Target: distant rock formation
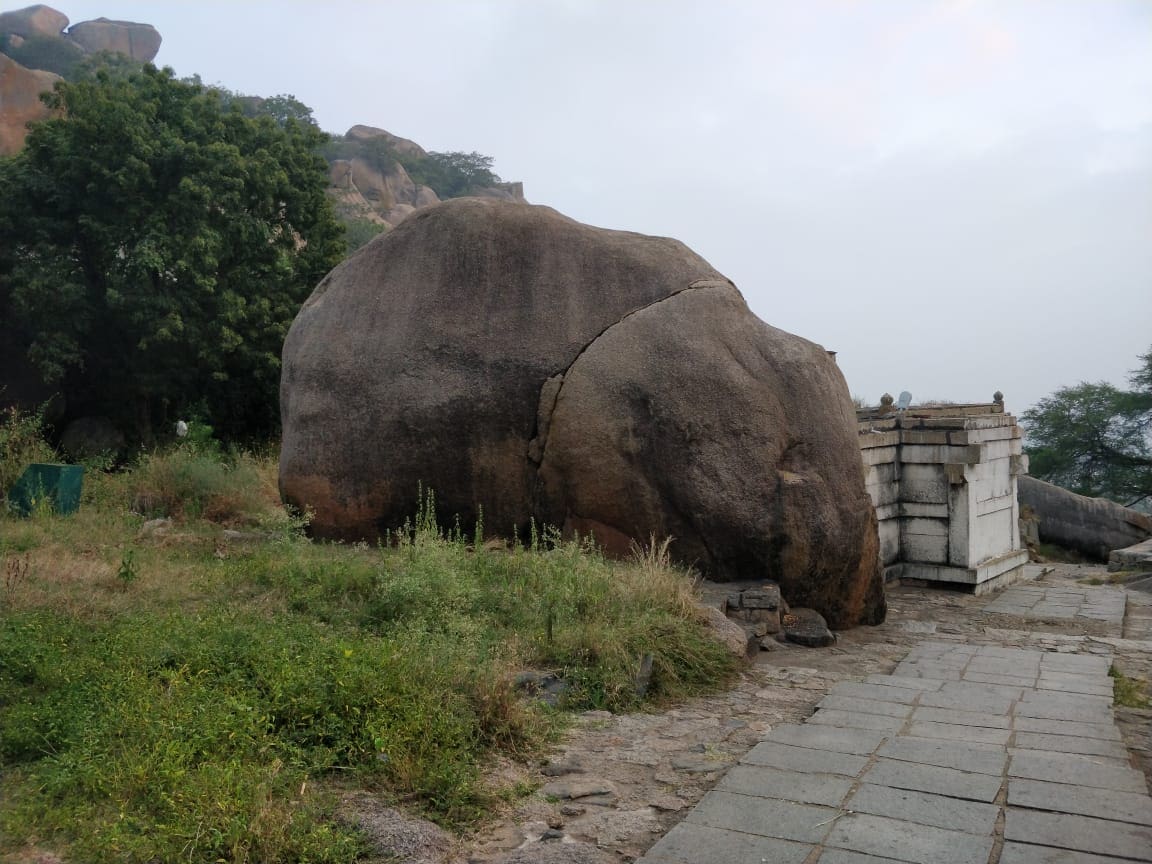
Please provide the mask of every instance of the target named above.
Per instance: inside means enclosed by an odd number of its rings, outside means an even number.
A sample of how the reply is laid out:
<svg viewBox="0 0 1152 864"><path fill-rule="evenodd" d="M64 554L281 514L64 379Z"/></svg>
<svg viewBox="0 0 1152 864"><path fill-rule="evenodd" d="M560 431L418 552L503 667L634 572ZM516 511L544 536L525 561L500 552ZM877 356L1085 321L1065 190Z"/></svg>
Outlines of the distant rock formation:
<svg viewBox="0 0 1152 864"><path fill-rule="evenodd" d="M22 147L27 134L27 123L47 118L49 111L40 100L40 94L53 88L61 68L49 68L54 63L58 66L100 52L121 53L140 63L150 62L157 54L162 40L160 35L152 25L101 18L68 26L70 20L63 13L44 5L36 5L0 14L0 154L11 155Z"/></svg>
<svg viewBox="0 0 1152 864"><path fill-rule="evenodd" d="M51 89L67 66L86 56L102 52L120 53L143 64L156 58L163 38L153 25L101 18L70 25L67 15L42 4L0 14L0 156L15 153L24 145L28 124L50 116L39 95ZM337 159L330 161L330 195L341 218L367 221L385 229L393 227L418 210L441 201L434 189L414 182L400 160L427 158L429 154L417 143L374 126L354 125L343 137L348 142L368 142L379 139L400 158L382 171L365 158ZM524 202L522 183L503 183L471 191L474 196Z"/></svg>
<svg viewBox="0 0 1152 864"><path fill-rule="evenodd" d="M352 255L322 281L297 316L284 346L281 394L283 429L280 481L284 500L313 513L311 528L319 537L374 539L400 526L415 508L418 483L434 490L443 518L457 514L469 526L480 508L489 533L525 530L529 518L596 538L609 551L627 553L630 542L673 536L672 554L716 577L775 580L791 602L819 610L835 628L882 621L884 613L876 517L864 487L853 408L843 376L824 348L767 325L753 315L736 287L679 241L582 225L548 208L470 197L419 209L392 231Z"/></svg>
<svg viewBox="0 0 1152 864"><path fill-rule="evenodd" d="M440 202L440 198L432 188L414 182L399 158L383 171L363 156L349 159L335 159L330 162L329 191L341 216L367 220L386 228L393 228L417 210ZM429 155L419 144L377 127L357 125L350 128L344 136L345 141L368 142L378 138L400 157L423 158ZM514 182L473 190L471 196L525 203L522 183Z"/></svg>

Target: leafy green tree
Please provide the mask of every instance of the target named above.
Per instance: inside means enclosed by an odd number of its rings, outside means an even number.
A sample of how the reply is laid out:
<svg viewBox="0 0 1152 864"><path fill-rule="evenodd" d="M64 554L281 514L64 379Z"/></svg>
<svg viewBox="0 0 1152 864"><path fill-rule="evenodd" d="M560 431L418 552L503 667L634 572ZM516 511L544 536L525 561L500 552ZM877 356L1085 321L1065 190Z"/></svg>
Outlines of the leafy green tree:
<svg viewBox="0 0 1152 864"><path fill-rule="evenodd" d="M450 152L429 152L426 158L405 160L405 168L416 183L429 186L443 199L464 196L477 189L491 186L500 182L500 178L492 171L493 158L476 152L466 153L454 151Z"/></svg>
<svg viewBox="0 0 1152 864"><path fill-rule="evenodd" d="M171 70L147 66L137 73L121 77L101 71L75 82L61 82L47 99L60 116L33 126L23 152L0 162L0 304L26 339L29 357L50 382L59 382L71 402L111 417L143 441L150 440L153 426L199 407L225 434L259 435L274 430L278 421L279 354L288 326L316 282L343 257L345 240L325 195L326 165L316 152L326 136L313 126L288 117L283 124L267 116L252 119L224 106L217 92L175 78Z"/></svg>
<svg viewBox="0 0 1152 864"><path fill-rule="evenodd" d="M348 252L353 252L366 244L384 231L384 226L378 223L362 217L347 217L342 220L345 227Z"/></svg>
<svg viewBox="0 0 1152 864"><path fill-rule="evenodd" d="M250 96L218 88L225 106L237 105L244 116L252 118L263 116L270 117L283 127L291 119L299 123L316 127L318 125L313 115L313 110L290 94L281 94L271 97ZM193 83L201 83L197 78L193 78Z"/></svg>
<svg viewBox="0 0 1152 864"><path fill-rule="evenodd" d="M1140 358L1142 365L1129 376L1133 390L1122 390L1106 382L1086 383L1060 389L1021 416L1027 431L1027 450L1030 460L1030 472L1035 476L1085 495L1108 498L1130 506L1139 504L1152 496L1152 353L1152 348Z"/></svg>

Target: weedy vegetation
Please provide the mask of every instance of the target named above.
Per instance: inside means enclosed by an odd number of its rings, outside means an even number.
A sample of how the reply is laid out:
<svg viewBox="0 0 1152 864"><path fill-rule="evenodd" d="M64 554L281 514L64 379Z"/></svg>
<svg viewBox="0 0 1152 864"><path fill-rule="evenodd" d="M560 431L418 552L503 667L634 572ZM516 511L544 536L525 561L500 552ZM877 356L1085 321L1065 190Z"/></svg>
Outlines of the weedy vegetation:
<svg viewBox="0 0 1152 864"><path fill-rule="evenodd" d="M1122 707L1137 708L1141 709L1152 707L1152 703L1147 692L1148 683L1144 679L1128 677L1114 665L1109 668L1109 676L1113 678L1114 696L1114 705Z"/></svg>
<svg viewBox="0 0 1152 864"><path fill-rule="evenodd" d="M437 525L431 493L423 494L411 525L375 547L311 542L302 532L307 516L286 512L275 497L275 454L229 453L199 442L144 455L130 471L88 471L81 509L73 516L0 514L0 570L4 575L0 628L0 854L42 848L81 861L350 862L363 852L362 838L341 814L341 796L363 789L461 830L524 788L496 789L483 780L483 765L495 754L528 759L562 729L568 709L643 709L634 680L643 658L652 655L652 679L644 701L677 699L718 686L734 672L732 661L694 619L692 576L670 565L666 546L654 545L628 562L609 562L590 545L542 529L526 544L503 547ZM50 460L53 456L25 415L9 414L0 425L5 472L12 458ZM515 674L525 669L553 669L570 685L559 711L516 691Z"/></svg>

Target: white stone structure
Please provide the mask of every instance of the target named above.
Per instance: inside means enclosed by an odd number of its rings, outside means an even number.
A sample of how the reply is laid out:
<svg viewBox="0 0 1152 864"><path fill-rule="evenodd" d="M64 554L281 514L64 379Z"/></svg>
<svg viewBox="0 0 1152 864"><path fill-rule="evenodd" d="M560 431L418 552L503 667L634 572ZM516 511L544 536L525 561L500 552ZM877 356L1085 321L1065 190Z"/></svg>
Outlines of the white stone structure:
<svg viewBox="0 0 1152 864"><path fill-rule="evenodd" d="M1014 417L1004 412L1003 402L894 410L889 396L882 407L858 412L861 451L866 473L866 485L877 512L885 577L948 583L980 593L1018 579L1029 554L1020 537L1016 477L1027 470L1027 457L1022 454L1021 434Z"/></svg>

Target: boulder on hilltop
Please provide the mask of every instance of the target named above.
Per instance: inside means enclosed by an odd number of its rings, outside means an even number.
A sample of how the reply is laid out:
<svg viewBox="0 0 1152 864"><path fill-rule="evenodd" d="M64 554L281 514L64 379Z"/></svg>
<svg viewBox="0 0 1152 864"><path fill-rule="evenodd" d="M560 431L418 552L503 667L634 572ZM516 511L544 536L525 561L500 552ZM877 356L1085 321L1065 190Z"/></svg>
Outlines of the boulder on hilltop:
<svg viewBox="0 0 1152 864"><path fill-rule="evenodd" d="M59 37L68 25L69 21L68 17L57 10L42 4L38 4L17 10L0 13L0 33L27 39L38 37Z"/></svg>
<svg viewBox="0 0 1152 864"><path fill-rule="evenodd" d="M281 391L283 431L279 486L286 502L313 511L312 530L320 537L372 540L402 525L415 509L418 483L435 491L440 517L473 522L480 510L489 533L524 531L530 518L594 537L609 551L625 551L630 542L673 536L673 554L716 578L774 579L792 603L818 609L835 628L883 620L884 604L875 516L863 483L851 398L837 366L822 347L763 323L751 313L736 286L678 241L586 226L545 207L464 197L422 209L345 261L321 282L299 313L284 345Z"/></svg>
<svg viewBox="0 0 1152 864"><path fill-rule="evenodd" d="M158 53L163 38L152 25L100 18L74 24L67 32L67 38L81 47L88 53L96 53L105 51L123 54L141 63L151 62Z"/></svg>

